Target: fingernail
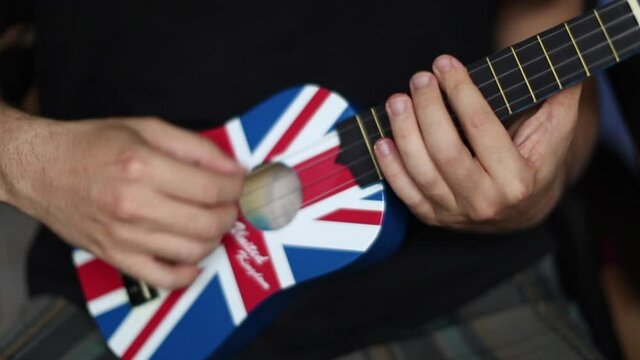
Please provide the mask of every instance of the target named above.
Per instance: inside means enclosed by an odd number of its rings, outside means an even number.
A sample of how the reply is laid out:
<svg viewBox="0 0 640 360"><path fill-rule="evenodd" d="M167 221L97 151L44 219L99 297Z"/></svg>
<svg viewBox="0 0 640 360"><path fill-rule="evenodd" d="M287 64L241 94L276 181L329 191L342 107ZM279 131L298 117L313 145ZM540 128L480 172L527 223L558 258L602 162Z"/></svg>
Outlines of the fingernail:
<svg viewBox="0 0 640 360"><path fill-rule="evenodd" d="M406 103L406 99L402 97L395 97L388 102L388 108L391 113L391 115L400 115L404 113L406 109L407 104Z"/></svg>
<svg viewBox="0 0 640 360"><path fill-rule="evenodd" d="M374 149L377 155L383 157L387 157L391 155L393 151L392 149L391 140L387 139L382 139L378 141L377 141L375 145L374 144Z"/></svg>
<svg viewBox="0 0 640 360"><path fill-rule="evenodd" d="M432 75L428 73L424 72L420 72L416 74L415 74L412 79L411 81L411 85L414 89L418 89L427 87L431 83L432 77Z"/></svg>
<svg viewBox="0 0 640 360"><path fill-rule="evenodd" d="M434 65L435 69L443 73L447 73L448 72L452 69L453 65L453 60L451 56L440 56L436 61Z"/></svg>

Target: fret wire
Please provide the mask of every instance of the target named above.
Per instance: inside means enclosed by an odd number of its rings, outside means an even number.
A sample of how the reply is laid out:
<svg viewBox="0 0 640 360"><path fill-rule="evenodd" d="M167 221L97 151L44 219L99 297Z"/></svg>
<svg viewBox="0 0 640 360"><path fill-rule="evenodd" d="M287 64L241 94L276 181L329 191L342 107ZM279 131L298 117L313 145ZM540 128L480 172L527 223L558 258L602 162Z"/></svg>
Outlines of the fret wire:
<svg viewBox="0 0 640 360"><path fill-rule="evenodd" d="M621 1L615 4L614 4L600 12L600 14L603 14L618 7L628 3L625 1ZM546 35L546 37L549 37L557 34L563 31L563 29L559 29L551 33ZM481 69L488 65L484 64L478 68L470 70L470 74ZM576 24L589 20L590 17L586 17L581 19L580 18L577 22L573 23ZM509 55L504 55L499 58L494 60L498 61L504 58ZM628 14L623 17L624 18L628 17L630 15L636 15L633 13L629 14ZM532 45L534 44L532 43L525 45L525 48ZM630 1L634 1L636 0L632 0Z"/></svg>
<svg viewBox="0 0 640 360"><path fill-rule="evenodd" d="M501 84L497 76L493 66L489 57L486 57L487 64L488 64L490 69L493 76L505 103L507 107L509 114L512 114L512 111L510 105L508 101L505 93L502 88Z"/></svg>
<svg viewBox="0 0 640 360"><path fill-rule="evenodd" d="M627 2L631 9L633 14L635 17L639 25L640 25L640 4L639 6L636 0L627 0Z"/></svg>
<svg viewBox="0 0 640 360"><path fill-rule="evenodd" d="M636 28L628 30L612 39L613 40L617 40L626 36L630 33L634 31L640 30ZM628 18L634 14L627 14L609 23L609 25L615 24ZM568 46L573 46L569 43L557 48L552 50L546 54L547 56L555 52ZM596 32L601 31L598 29L580 37L579 40L584 39L592 35ZM477 86L481 88L495 81L496 80L492 80ZM546 71L535 75L530 79L534 79L547 73ZM526 66L542 58L543 57L539 57L523 65ZM486 99L488 101L494 100L496 96L501 96L501 94L497 94ZM604 43L592 48L587 50L586 52L592 51L593 49L598 48L605 45ZM574 59L570 59L557 65L559 66L564 65ZM514 69L502 75L506 75L518 70ZM507 107L503 106L495 111L497 112ZM556 73L554 68L555 67L551 66L551 72ZM618 5L615 5L605 10L609 10L613 8ZM514 88L510 88L505 90L508 91L512 90ZM632 48L630 47L623 51L627 51ZM526 45L527 46L533 45L533 43ZM556 80L560 81L559 76ZM562 86L561 82L557 85ZM543 43L540 45L544 47ZM547 86L543 89L545 89L549 86ZM561 90L564 87L560 87ZM354 124L353 126L358 126Z"/></svg>
<svg viewBox="0 0 640 360"><path fill-rule="evenodd" d="M559 89L563 89L563 86L559 78L555 68L551 60L544 44L540 36L538 35L537 34L537 39L550 66L550 68L557 82Z"/></svg>
<svg viewBox="0 0 640 360"><path fill-rule="evenodd" d="M568 43L550 51L547 55L550 55L569 46L573 46L573 43ZM587 38L593 35L597 32L601 32L599 28L586 34L578 38L577 40L582 40ZM630 17L634 14L628 14L621 17L610 23L609 25L613 25ZM482 84L477 85L478 88L481 88L490 84L495 81L493 80L486 82ZM543 57L539 57L523 64L523 66L527 66L538 60ZM500 74L499 78L510 74L515 71L518 71L518 69L513 69L501 75ZM497 59L497 60L504 59L506 55ZM526 48L527 46L534 45L531 43L522 48ZM565 31L563 26L561 31ZM636 30L638 29L632 29L629 31ZM478 70L481 68L477 68ZM554 33L557 34L558 32ZM490 98L493 99L494 97Z"/></svg>
<svg viewBox="0 0 640 360"><path fill-rule="evenodd" d="M616 37L613 39L618 39L628 35L633 31L637 31L639 29L631 29ZM603 59L595 63L595 68L596 67L612 59L616 59L612 56L608 58ZM623 50L619 53L625 55L623 54L627 51L633 50L637 45L633 45ZM569 75L567 78L570 78L584 71L580 70ZM496 109L495 112L496 113L506 108L503 105L503 107ZM590 49L591 50L604 46L604 43ZM542 91L552 85L550 84L542 88ZM520 101L529 96L528 94L527 96L516 100L516 101ZM564 62L559 65L564 64L574 59L572 59Z"/></svg>
<svg viewBox="0 0 640 360"><path fill-rule="evenodd" d="M377 112L374 107L371 107L370 110L373 116L374 121L379 131L381 137L384 138L385 136L381 125L379 120Z"/></svg>
<svg viewBox="0 0 640 360"><path fill-rule="evenodd" d="M537 102L536 97L530 84L528 79L522 66L515 50L513 46L512 45L511 50L518 66L522 74L524 80L529 90L534 103Z"/></svg>
<svg viewBox="0 0 640 360"><path fill-rule="evenodd" d="M597 20L610 46L611 50L615 57L616 61L616 62L620 62L620 58L612 42L608 32L601 19L599 14L598 13L597 9L593 9L594 13Z"/></svg>
<svg viewBox="0 0 640 360"><path fill-rule="evenodd" d="M383 179L381 172L378 166L376 157L375 157L371 143L368 136L361 118L360 115L356 115L355 117L363 136L370 155L377 172L380 179Z"/></svg>
<svg viewBox="0 0 640 360"><path fill-rule="evenodd" d="M564 25L569 36L574 46L580 60L581 61L586 73L587 77L591 77L591 74L587 65L585 61L574 37L568 25L565 21Z"/></svg>

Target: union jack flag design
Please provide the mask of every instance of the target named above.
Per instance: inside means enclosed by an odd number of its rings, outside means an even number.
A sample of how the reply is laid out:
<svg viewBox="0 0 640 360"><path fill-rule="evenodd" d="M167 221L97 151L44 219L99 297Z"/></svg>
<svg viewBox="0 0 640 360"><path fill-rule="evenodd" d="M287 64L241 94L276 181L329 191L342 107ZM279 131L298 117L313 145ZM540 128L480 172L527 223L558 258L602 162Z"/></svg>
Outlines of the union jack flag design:
<svg viewBox="0 0 640 360"><path fill-rule="evenodd" d="M333 128L337 122L355 114L346 101L338 95L312 84L282 92L240 117L232 119L223 126L202 133L248 169L252 169L268 161L278 161L297 171L302 187L302 207L291 222L283 228L273 231L260 231L241 218L231 232L225 236L220 247L201 263L202 273L189 288L173 291L163 291L153 300L135 307L131 305L120 274L116 269L89 253L78 249L73 255L88 307L108 345L117 356L127 359L170 358L204 358L216 351L236 328L251 316L252 311L271 295L302 282L340 269L352 263L370 249L380 232L385 206L385 198L382 182L361 189L349 170L335 161L340 149L339 139Z"/></svg>

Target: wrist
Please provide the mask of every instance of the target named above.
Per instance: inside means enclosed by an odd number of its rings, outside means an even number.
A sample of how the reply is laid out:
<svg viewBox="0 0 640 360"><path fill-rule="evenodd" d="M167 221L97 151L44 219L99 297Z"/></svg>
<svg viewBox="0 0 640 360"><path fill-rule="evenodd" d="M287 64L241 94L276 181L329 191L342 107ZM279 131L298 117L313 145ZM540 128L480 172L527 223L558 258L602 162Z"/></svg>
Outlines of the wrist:
<svg viewBox="0 0 640 360"><path fill-rule="evenodd" d="M33 192L33 182L42 177L44 169L46 169L46 161L41 154L46 154L47 150L42 148L47 133L53 122L10 109L0 109L0 201L8 203L28 213L32 210L29 205Z"/></svg>

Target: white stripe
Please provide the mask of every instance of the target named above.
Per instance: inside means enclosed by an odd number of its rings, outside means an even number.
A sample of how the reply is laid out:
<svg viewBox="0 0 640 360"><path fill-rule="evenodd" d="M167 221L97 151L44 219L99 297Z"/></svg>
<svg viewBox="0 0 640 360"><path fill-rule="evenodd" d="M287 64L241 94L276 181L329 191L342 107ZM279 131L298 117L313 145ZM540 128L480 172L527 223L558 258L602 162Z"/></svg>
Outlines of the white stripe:
<svg viewBox="0 0 640 360"><path fill-rule="evenodd" d="M323 222L318 221L304 226L304 233L300 227L293 229L287 226L287 231L282 231L282 236L278 238L283 245L296 246L310 248L319 248L361 252L366 251L375 241L380 230L380 226L374 225L333 222Z"/></svg>
<svg viewBox="0 0 640 360"><path fill-rule="evenodd" d="M121 357L144 328L148 322L153 316L161 305L166 299L166 293L164 295L144 304L135 307L120 324L116 330L109 339L108 342L110 349L119 357Z"/></svg>
<svg viewBox="0 0 640 360"><path fill-rule="evenodd" d="M280 284L283 289L295 284L295 280L284 249L279 241L278 231L265 231L263 234L274 268Z"/></svg>
<svg viewBox="0 0 640 360"><path fill-rule="evenodd" d="M340 192L300 210L294 219L297 222L305 223L313 221L318 218L326 215L336 210L344 208L351 208L358 209L361 204L364 204L366 210L384 210L384 201L371 201L361 200L384 189L381 184L377 184L364 189L362 189L356 185L352 187Z"/></svg>
<svg viewBox="0 0 640 360"><path fill-rule="evenodd" d="M249 146L239 118L234 118L225 125L232 149L236 158L245 168L249 169L253 168L251 151Z"/></svg>
<svg viewBox="0 0 640 360"><path fill-rule="evenodd" d="M125 304L129 302L127 291L123 288L119 288L92 300L86 304L90 312L95 318L107 312Z"/></svg>
<svg viewBox="0 0 640 360"><path fill-rule="evenodd" d="M201 266L203 266L203 270L196 280L182 295L177 302L169 311L144 344L136 355L135 359L147 359L151 357L160 346L176 325L183 317L218 272L218 266L220 259L224 254L219 251L222 247L201 262Z"/></svg>
<svg viewBox="0 0 640 360"><path fill-rule="evenodd" d="M339 95L331 94L313 116L287 149L286 153L294 153L302 149L310 144L313 144L321 139L333 125L348 106L346 102Z"/></svg>
<svg viewBox="0 0 640 360"><path fill-rule="evenodd" d="M252 162L254 166L256 166L264 162L266 157L281 138L297 117L301 113L318 90L318 86L310 85L305 87L290 104L281 116L275 123L254 151ZM247 126L251 126L251 124L247 124Z"/></svg>
<svg viewBox="0 0 640 360"><path fill-rule="evenodd" d="M628 0L628 3L631 8L636 19L639 25L640 25L640 7L637 1L638 0Z"/></svg>
<svg viewBox="0 0 640 360"><path fill-rule="evenodd" d="M274 158L274 162L280 162L290 167L292 167L312 158L327 151L340 145L340 141L337 132L331 132L315 143L307 148L300 151L294 154L289 154L286 156L279 156Z"/></svg>
<svg viewBox="0 0 640 360"><path fill-rule="evenodd" d="M84 250L80 249L75 249L73 252L73 259L76 267L80 267L85 264L97 258L92 254Z"/></svg>
<svg viewBox="0 0 640 360"><path fill-rule="evenodd" d="M227 304L231 313L232 320L237 327L247 316L247 312L232 268L225 248L221 246L215 253L216 256L214 260L218 267L218 271L223 293Z"/></svg>

